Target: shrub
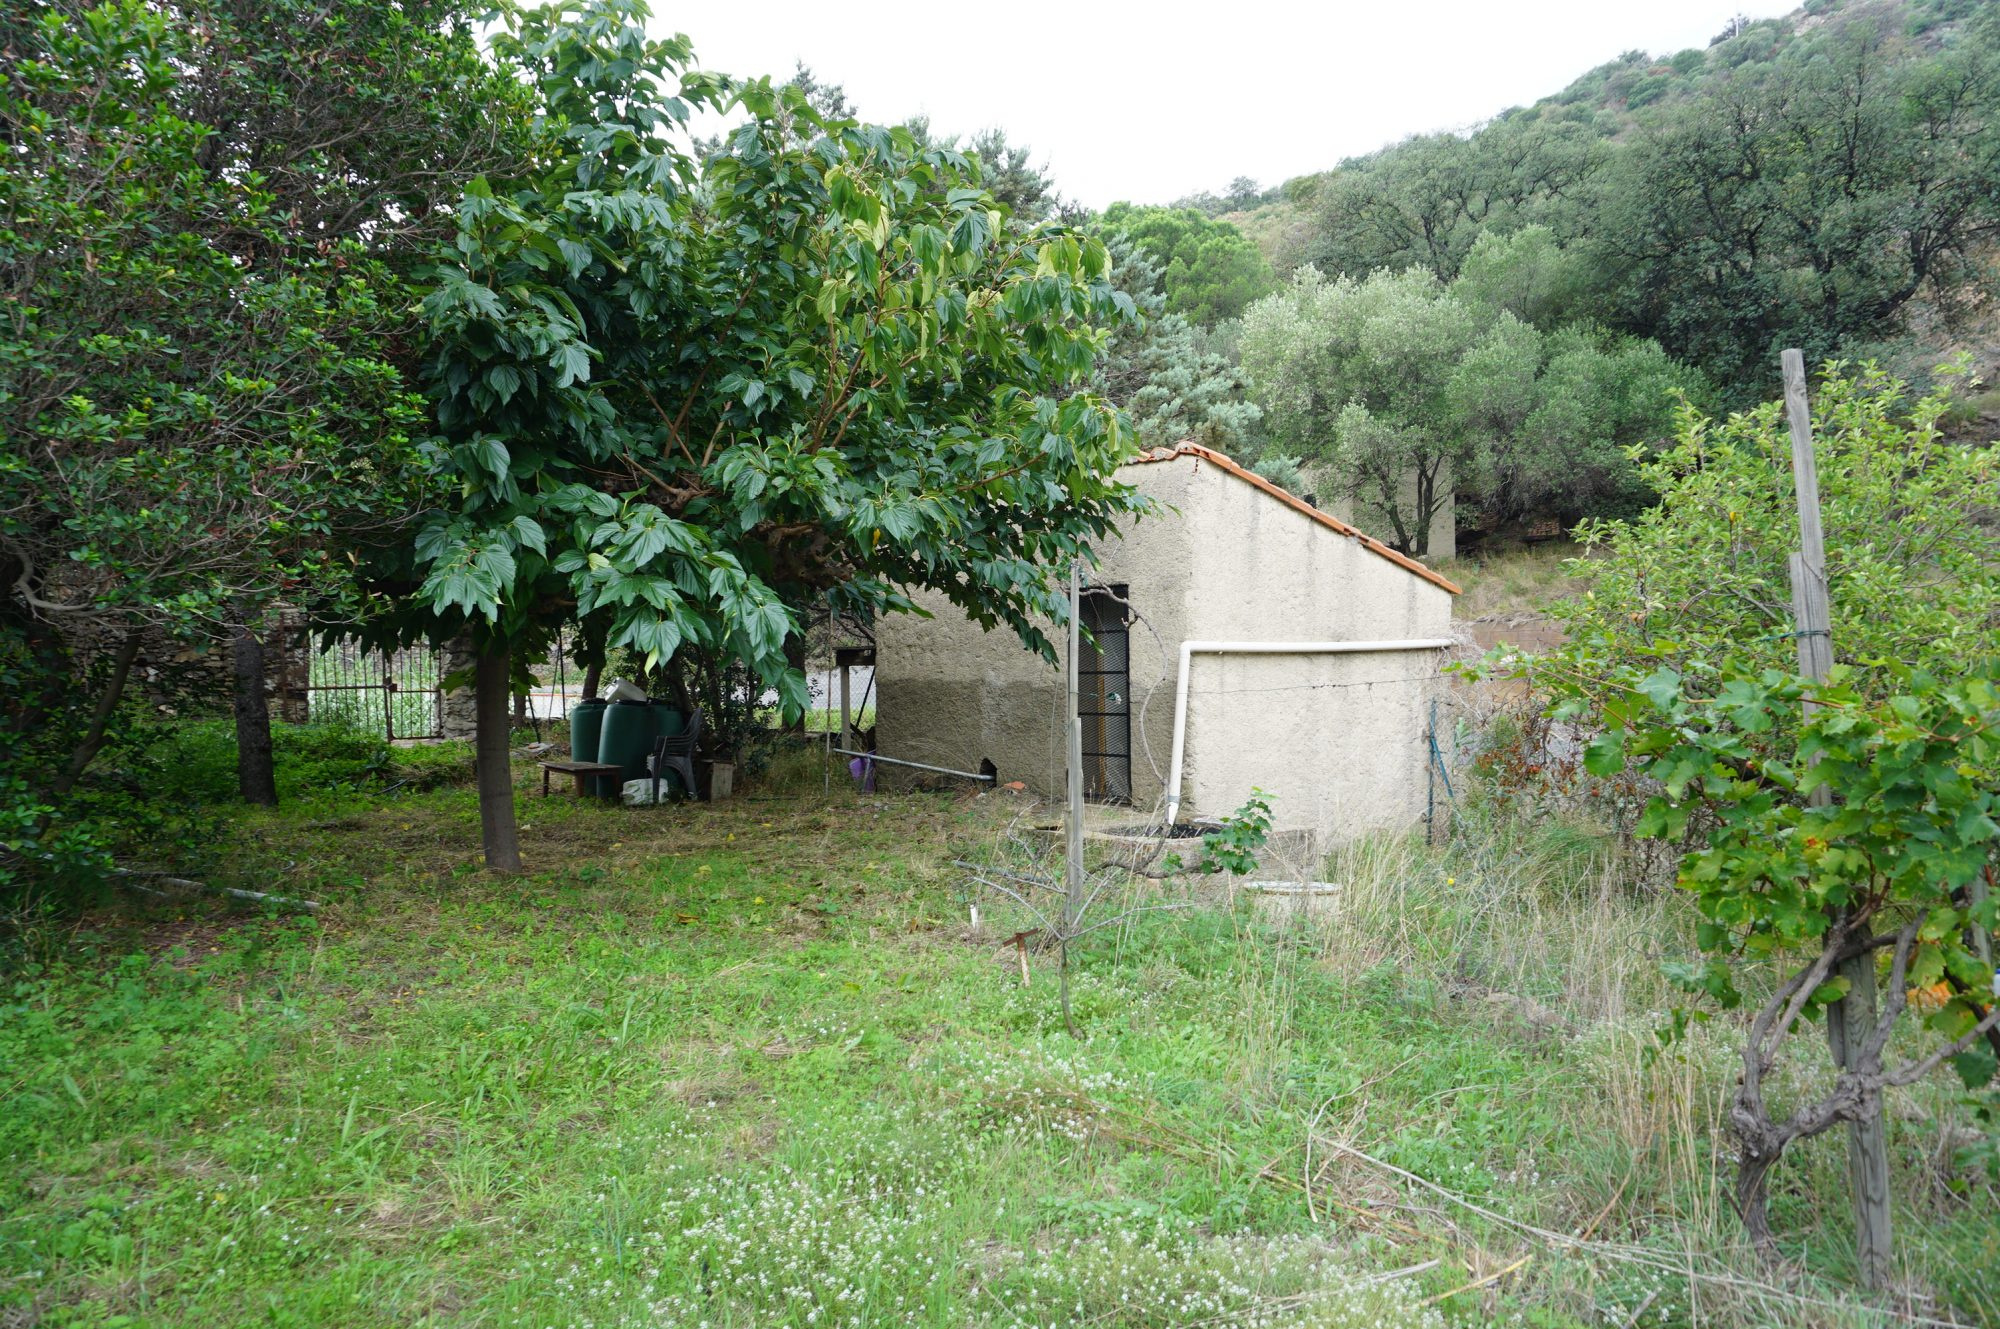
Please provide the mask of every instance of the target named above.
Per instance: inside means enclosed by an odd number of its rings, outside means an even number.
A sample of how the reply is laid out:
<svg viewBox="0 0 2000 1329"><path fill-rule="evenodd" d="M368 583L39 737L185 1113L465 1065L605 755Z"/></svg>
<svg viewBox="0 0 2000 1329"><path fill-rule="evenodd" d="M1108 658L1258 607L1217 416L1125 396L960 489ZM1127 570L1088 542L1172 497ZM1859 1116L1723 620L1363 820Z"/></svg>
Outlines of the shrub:
<svg viewBox="0 0 2000 1329"><path fill-rule="evenodd" d="M1749 1236L1764 1254L1775 1253L1767 1216L1770 1173L1790 1143L1878 1114L1886 1087L1913 1084L1949 1059L1971 1090L1994 1080L2000 1024L1991 942L2000 918L1991 863L2000 832L2000 690L1990 678L1951 683L1891 670L1897 694L1874 701L1850 685L1856 674L1842 669L1823 685L1777 670L1750 672L1730 660L1695 682L1670 669L1624 674L1602 708L1608 727L1591 742L1587 762L1599 776L1637 765L1658 789L1639 825L1640 834L1677 841L1699 822L1705 844L1682 860L1677 884L1693 895L1705 921L1696 936L1704 961L1669 967L1669 975L1700 1001L1728 1010L1747 1004L1740 980L1745 966L1775 963L1780 982L1755 1005L1729 1120L1740 1145L1737 1199ZM1832 1089L1776 1113L1765 1097L1789 1035L1805 1022L1838 1014L1845 1049ZM1926 994L1926 1045L1895 1060L1888 1051L1916 992ZM1880 1013L1873 998L1878 953L1888 955L1888 980ZM1705 1013L1699 1004L1676 1011L1670 1038Z"/></svg>
<svg viewBox="0 0 2000 1329"><path fill-rule="evenodd" d="M1798 538L1789 437L1777 400L1718 421L1684 405L1671 447L1654 458L1634 455L1641 480L1660 497L1657 506L1631 520L1586 520L1575 531L1585 553L1570 563L1583 593L1553 608L1573 644L1559 656L1562 669L1600 679L1624 669L1672 668L1697 687L1716 676L1703 665L1728 657L1746 674L1794 666L1789 560ZM1979 672L1992 661L2000 621L2000 530L1989 517L2000 505L2000 447L1950 444L1937 427L1951 400L1942 390L1910 403L1905 385L1871 366L1851 370L1830 364L1816 394L1814 417L1833 639L1838 659L1894 661L1947 680Z"/></svg>
<svg viewBox="0 0 2000 1329"><path fill-rule="evenodd" d="M1254 473L1282 489L1301 497L1308 492L1309 484L1302 467L1301 458L1276 453L1272 453L1258 460L1253 467Z"/></svg>
<svg viewBox="0 0 2000 1329"><path fill-rule="evenodd" d="M443 743L397 748L373 732L336 723L273 725L273 761L281 797L291 799L334 790L389 786L427 788L470 779L470 754L464 743ZM148 802L185 808L230 805L238 800L234 727L229 721L200 720L146 725L135 731L108 764L104 783L140 792Z"/></svg>

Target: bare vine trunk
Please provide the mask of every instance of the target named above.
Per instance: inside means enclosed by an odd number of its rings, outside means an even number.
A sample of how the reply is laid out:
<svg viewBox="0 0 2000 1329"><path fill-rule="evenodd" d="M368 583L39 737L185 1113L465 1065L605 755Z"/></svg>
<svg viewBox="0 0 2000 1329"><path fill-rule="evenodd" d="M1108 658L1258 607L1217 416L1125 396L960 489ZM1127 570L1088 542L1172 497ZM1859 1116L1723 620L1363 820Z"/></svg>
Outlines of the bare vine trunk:
<svg viewBox="0 0 2000 1329"><path fill-rule="evenodd" d="M511 764L510 681L509 655L505 647L490 645L475 661L475 766L485 862L490 871L512 874L521 872Z"/></svg>
<svg viewBox="0 0 2000 1329"><path fill-rule="evenodd" d="M1743 1145L1736 1184L1736 1203L1746 1234L1761 1259L1768 1263L1777 1263L1779 1255L1769 1224L1769 1176L1780 1157L1779 1153L1762 1153L1743 1143L1739 1131L1739 1144Z"/></svg>

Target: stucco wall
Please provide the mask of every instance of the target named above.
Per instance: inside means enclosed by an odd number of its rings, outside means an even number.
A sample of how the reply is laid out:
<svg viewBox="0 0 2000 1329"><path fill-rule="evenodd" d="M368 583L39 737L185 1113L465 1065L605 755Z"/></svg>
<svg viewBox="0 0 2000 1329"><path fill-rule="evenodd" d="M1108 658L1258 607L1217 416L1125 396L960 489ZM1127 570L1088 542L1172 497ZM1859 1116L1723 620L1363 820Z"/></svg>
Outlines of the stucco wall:
<svg viewBox="0 0 2000 1329"><path fill-rule="evenodd" d="M1210 816L1234 809L1257 787L1273 795L1274 821L1281 829L1313 829L1325 843L1367 828L1406 826L1423 814L1427 711L1442 653L1427 651L1312 656L1196 654L1191 665L1183 794L1189 810ZM1192 568L1190 637L1202 641L1342 641L1446 638L1450 635L1451 594L1216 467L1204 464L1192 476L1186 510L1195 547L1233 554L1199 559Z"/></svg>
<svg viewBox="0 0 2000 1329"><path fill-rule="evenodd" d="M1170 753L1178 651L1182 640L1352 640L1449 636L1450 594L1212 464L1192 456L1128 467L1121 475L1169 510L1137 524L1101 553L1101 582L1127 585L1133 608L1130 660L1134 803L1147 811L1159 805ZM1230 812L1258 785L1273 794L1280 829L1312 829L1326 839L1366 827L1407 824L1423 813L1423 721L1438 658L1429 652L1354 656L1195 657L1191 676L1184 816ZM937 617L894 616L877 625L878 750L886 755L970 770L984 757L1037 792L1055 796L1063 788L1063 673L1025 650L1010 629L985 633L939 597L919 597Z"/></svg>
<svg viewBox="0 0 2000 1329"><path fill-rule="evenodd" d="M877 750L885 755L970 771L985 757L997 764L1003 781L1020 780L1041 794L1059 793L1064 787L1064 670L1025 649L1012 629L981 630L941 596L925 592L912 597L935 616L891 615L877 624ZM1131 524L1124 536L1097 550L1101 566L1086 579L1102 585L1124 585L1136 616L1130 630L1133 800L1142 809L1159 803L1169 752L1177 645L1186 634L1190 529L1180 509L1189 484L1185 470L1164 465L1128 466L1121 476L1155 500L1159 513ZM1046 622L1042 630L1061 645L1066 631ZM892 785L896 779L886 766L881 776Z"/></svg>

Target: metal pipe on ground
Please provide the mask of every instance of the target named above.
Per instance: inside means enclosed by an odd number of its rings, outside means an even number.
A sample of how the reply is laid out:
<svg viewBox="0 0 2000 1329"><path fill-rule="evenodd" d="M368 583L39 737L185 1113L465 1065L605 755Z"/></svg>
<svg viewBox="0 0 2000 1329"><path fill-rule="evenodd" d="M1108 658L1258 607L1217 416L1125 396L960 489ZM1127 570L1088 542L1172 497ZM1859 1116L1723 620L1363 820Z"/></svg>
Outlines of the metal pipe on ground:
<svg viewBox="0 0 2000 1329"><path fill-rule="evenodd" d="M879 763L953 776L983 783L993 783L997 777L988 774L969 772L911 761L886 757L875 753L858 751L839 747L830 747L831 752L861 758Z"/></svg>

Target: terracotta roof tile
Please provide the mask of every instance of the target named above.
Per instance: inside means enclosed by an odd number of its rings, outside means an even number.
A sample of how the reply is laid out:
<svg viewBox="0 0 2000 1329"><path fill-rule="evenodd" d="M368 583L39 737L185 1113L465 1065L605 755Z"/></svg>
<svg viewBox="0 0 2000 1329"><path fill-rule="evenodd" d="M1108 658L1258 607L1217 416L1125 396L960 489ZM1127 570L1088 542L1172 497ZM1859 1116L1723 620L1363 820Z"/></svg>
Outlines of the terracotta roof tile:
<svg viewBox="0 0 2000 1329"><path fill-rule="evenodd" d="M1143 464L1169 461L1185 456L1191 456L1210 463L1261 490L1300 513L1341 534L1359 541L1372 552L1455 595L1461 594L1461 588L1437 572L1414 559L1390 548L1378 540L1306 502L1242 466L1222 452L1191 442L1184 442L1176 446L1154 448L1140 454L1125 464Z"/></svg>

